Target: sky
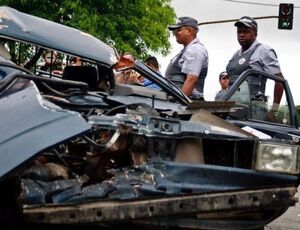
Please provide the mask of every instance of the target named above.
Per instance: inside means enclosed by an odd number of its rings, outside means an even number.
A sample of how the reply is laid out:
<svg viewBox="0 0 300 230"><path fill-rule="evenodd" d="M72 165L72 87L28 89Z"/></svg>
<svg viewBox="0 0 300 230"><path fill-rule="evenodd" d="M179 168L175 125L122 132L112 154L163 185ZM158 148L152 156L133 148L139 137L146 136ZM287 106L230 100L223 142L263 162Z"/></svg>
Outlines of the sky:
<svg viewBox="0 0 300 230"><path fill-rule="evenodd" d="M238 1L218 0L211 0L207 1L201 0L172 0L171 4L175 11L177 17L188 16L195 18L200 22L206 22L220 20L237 19L243 16L259 17L264 16L278 16L279 7L279 3L294 3L294 18L292 30L280 30L277 28L278 18L257 20L258 26L258 33L257 40L272 47L276 51L283 75L288 80L293 96L296 105L300 105L300 22L299 18L300 10L300 0L290 0L285 2L274 0L266 0L262 1L256 0L242 0ZM198 38L207 48L209 55L209 66L205 84L204 93L206 100L213 100L216 93L220 87L218 80L219 73L225 70L228 61L232 56L234 52L240 48L239 44L236 38L236 28L233 22L226 23L212 24L199 26ZM162 73L164 73L169 61L182 49L182 45L177 43L174 36L171 35L170 40L172 46L170 55L163 57L158 57Z"/></svg>

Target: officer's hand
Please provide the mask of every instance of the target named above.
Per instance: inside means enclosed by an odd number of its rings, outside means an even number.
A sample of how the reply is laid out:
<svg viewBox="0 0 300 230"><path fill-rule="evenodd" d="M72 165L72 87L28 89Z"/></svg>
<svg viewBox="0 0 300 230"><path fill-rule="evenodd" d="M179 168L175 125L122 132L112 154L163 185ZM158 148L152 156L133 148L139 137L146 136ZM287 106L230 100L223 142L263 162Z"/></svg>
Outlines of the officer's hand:
<svg viewBox="0 0 300 230"><path fill-rule="evenodd" d="M266 117L266 121L271 122L276 122L277 120L277 112L273 110L271 110L267 113Z"/></svg>

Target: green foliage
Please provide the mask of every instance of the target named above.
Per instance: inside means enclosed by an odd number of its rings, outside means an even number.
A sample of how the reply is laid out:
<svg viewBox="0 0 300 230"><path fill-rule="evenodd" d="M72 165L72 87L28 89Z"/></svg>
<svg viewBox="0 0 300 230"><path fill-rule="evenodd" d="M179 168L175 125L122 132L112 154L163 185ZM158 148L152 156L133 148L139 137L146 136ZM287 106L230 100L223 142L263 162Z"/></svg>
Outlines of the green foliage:
<svg viewBox="0 0 300 230"><path fill-rule="evenodd" d="M276 115L276 121L277 123L281 123L290 124L290 118L289 107L286 105L281 105ZM287 122L284 122L285 121Z"/></svg>
<svg viewBox="0 0 300 230"><path fill-rule="evenodd" d="M300 105L299 105L297 106L296 107L297 116L298 122L298 127L300 127Z"/></svg>
<svg viewBox="0 0 300 230"><path fill-rule="evenodd" d="M277 117L279 121L281 121L285 118L287 118L291 115L288 112L288 107L286 106L281 106L278 112ZM296 106L295 105L296 110L298 125L299 128L300 126L300 105Z"/></svg>
<svg viewBox="0 0 300 230"><path fill-rule="evenodd" d="M133 52L137 57L142 58L146 57L150 53L158 53L165 55L169 53L170 48L169 37L169 33L167 29L168 25L174 22L176 16L174 10L170 5L171 0L50 0L1 0L2 5L7 5L26 13L34 15L74 27L89 33L99 38L105 42L114 45L119 52Z"/></svg>

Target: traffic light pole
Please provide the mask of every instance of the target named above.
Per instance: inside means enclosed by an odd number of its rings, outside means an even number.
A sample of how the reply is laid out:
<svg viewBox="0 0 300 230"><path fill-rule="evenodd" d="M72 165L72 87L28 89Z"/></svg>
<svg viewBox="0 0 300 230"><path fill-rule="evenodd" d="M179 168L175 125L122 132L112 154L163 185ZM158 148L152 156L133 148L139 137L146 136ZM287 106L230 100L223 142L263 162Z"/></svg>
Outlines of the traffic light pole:
<svg viewBox="0 0 300 230"><path fill-rule="evenodd" d="M212 24L224 23L231 22L235 22L239 20L240 19L231 19L227 20L220 20L214 21L204 22L198 23L198 26ZM264 19L278 18L278 16L263 16L259 17L252 17L257 20Z"/></svg>
<svg viewBox="0 0 300 230"><path fill-rule="evenodd" d="M277 18L278 20L278 29L287 30L291 30L293 27L293 20L294 4L286 3L280 3L279 6L279 12L278 16L271 16L255 17L253 18L258 20L260 19L264 19ZM228 20L223 20L204 22L198 23L198 26L212 24L225 23L230 22L234 22L240 20L238 19L230 19Z"/></svg>

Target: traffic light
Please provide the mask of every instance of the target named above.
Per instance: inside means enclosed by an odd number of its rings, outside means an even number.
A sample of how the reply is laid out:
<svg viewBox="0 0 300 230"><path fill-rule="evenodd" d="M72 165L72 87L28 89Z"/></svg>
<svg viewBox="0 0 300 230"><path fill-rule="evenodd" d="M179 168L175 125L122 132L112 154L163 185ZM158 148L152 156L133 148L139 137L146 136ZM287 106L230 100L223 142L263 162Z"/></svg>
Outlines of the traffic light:
<svg viewBox="0 0 300 230"><path fill-rule="evenodd" d="M293 26L293 14L294 6L293 4L285 3L281 3L279 6L278 26L278 30L279 29L291 30Z"/></svg>

